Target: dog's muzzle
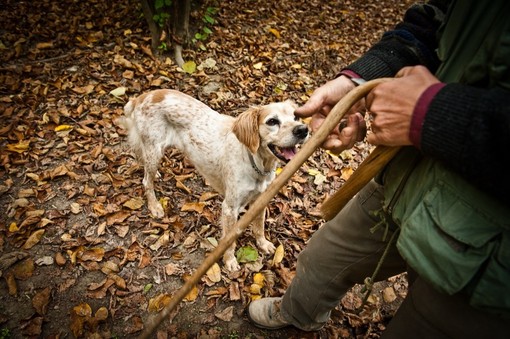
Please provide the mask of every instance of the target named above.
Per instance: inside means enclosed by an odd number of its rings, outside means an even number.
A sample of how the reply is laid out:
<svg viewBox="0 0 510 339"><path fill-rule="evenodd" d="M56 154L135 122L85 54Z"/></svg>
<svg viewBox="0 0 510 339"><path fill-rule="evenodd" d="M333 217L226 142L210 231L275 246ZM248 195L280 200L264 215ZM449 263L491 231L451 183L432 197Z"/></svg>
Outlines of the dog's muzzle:
<svg viewBox="0 0 510 339"><path fill-rule="evenodd" d="M279 159L285 162L289 161L293 158L297 151L295 146L289 147L280 147L273 144L268 145L268 146L272 153ZM292 133L296 140L300 143L304 141L307 137L309 133L308 126L306 125L300 125L295 127L292 131Z"/></svg>
<svg viewBox="0 0 510 339"><path fill-rule="evenodd" d="M296 138L301 139L305 139L308 135L308 127L305 125L298 125L300 126L296 126L293 130L293 134Z"/></svg>

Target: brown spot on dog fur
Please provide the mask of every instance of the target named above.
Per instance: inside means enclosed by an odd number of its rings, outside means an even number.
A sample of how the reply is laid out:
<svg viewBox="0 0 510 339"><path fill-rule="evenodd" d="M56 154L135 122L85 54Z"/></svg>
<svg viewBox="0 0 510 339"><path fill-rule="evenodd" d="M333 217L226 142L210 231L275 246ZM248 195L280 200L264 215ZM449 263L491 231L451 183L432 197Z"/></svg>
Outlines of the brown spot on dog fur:
<svg viewBox="0 0 510 339"><path fill-rule="evenodd" d="M146 93L142 94L134 99L131 100L134 100L134 105L137 106L141 104L150 93L149 91L148 93Z"/></svg>
<svg viewBox="0 0 510 339"><path fill-rule="evenodd" d="M151 100L152 103L158 103L164 100L167 93L167 91L165 90L157 90L153 92Z"/></svg>

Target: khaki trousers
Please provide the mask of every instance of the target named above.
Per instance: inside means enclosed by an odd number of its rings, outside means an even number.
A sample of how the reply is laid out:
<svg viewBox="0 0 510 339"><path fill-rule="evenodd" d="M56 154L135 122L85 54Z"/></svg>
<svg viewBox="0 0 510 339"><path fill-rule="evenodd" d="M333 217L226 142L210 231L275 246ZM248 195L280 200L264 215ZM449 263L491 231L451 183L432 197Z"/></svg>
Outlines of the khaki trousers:
<svg viewBox="0 0 510 339"><path fill-rule="evenodd" d="M380 221L373 212L380 210L383 199L383 187L373 180L354 197L336 217L322 226L312 237L306 247L299 255L295 277L283 297L282 306L282 316L296 327L308 331L320 329L328 320L332 309L336 307L346 292L356 283L362 283L365 278L372 275L387 244L383 239L384 226L373 233L369 230ZM510 338L510 327L504 332L503 321L476 310L469 306L464 296L449 296L437 292L418 277L416 283L412 285L407 297L384 333L384 338L482 338L486 336L493 338L503 337ZM406 264L393 243L376 279L382 280L406 270ZM391 231L386 238L391 238Z"/></svg>

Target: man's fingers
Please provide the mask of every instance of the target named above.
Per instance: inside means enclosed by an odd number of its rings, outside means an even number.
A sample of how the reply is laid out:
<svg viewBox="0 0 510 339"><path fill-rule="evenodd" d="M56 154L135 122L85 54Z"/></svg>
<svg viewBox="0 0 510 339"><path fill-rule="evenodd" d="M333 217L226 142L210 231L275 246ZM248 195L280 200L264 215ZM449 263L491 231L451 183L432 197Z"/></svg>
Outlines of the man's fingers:
<svg viewBox="0 0 510 339"><path fill-rule="evenodd" d="M296 116L301 117L307 117L311 116L315 113L318 112L321 106L321 102L317 100L316 100L312 97L302 106L297 108L294 112Z"/></svg>

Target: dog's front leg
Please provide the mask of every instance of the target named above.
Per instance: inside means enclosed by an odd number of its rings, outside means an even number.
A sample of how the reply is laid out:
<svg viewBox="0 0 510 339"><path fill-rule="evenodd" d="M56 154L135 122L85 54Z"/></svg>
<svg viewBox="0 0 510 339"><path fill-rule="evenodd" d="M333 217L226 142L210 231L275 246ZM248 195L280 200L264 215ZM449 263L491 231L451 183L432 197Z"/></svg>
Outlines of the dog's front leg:
<svg viewBox="0 0 510 339"><path fill-rule="evenodd" d="M265 215L265 209L255 218L252 224L252 231L257 243L258 248L263 252L267 254L272 254L275 250L275 246L271 242L266 239L264 231Z"/></svg>
<svg viewBox="0 0 510 339"><path fill-rule="evenodd" d="M221 224L222 228L222 238L229 234L233 229L238 217L238 209L234 208L225 201L224 200L222 204ZM235 256L236 241L225 251L223 256L223 260L225 267L228 271L236 271L240 270L240 267ZM241 232L238 229L237 232Z"/></svg>

